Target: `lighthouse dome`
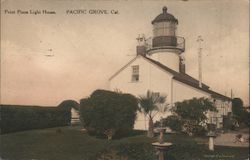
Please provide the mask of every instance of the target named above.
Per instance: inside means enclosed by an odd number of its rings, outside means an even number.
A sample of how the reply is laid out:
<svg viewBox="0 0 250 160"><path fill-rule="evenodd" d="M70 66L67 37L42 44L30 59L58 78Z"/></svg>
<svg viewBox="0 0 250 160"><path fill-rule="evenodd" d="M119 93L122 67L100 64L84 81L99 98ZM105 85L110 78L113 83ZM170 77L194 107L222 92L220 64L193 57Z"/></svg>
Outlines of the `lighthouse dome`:
<svg viewBox="0 0 250 160"><path fill-rule="evenodd" d="M159 22L163 22L170 21L178 24L178 20L171 14L167 12L167 7L163 7L163 13L162 13L155 18L152 22L152 24Z"/></svg>

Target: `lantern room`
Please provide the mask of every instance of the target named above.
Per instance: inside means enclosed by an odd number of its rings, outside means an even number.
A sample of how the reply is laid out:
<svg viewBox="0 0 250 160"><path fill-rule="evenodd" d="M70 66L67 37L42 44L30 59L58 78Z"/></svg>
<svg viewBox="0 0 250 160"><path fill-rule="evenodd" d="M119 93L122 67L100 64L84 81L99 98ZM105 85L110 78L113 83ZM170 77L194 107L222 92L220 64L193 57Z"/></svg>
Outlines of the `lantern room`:
<svg viewBox="0 0 250 160"><path fill-rule="evenodd" d="M167 12L167 7L163 7L163 13L159 15L152 21L153 27L153 35L154 37L163 36L175 36L176 26L178 24L178 20L172 15Z"/></svg>
<svg viewBox="0 0 250 160"><path fill-rule="evenodd" d="M152 22L153 28L153 32L152 47L155 48L160 48L164 47L166 48L168 46L172 48L175 47L179 47L180 42L181 40L184 44L184 39L181 37L177 37L176 35L176 31L178 23L178 20L171 14L167 12L167 7L163 7L163 12L155 18ZM184 46L181 46L180 50L184 51Z"/></svg>

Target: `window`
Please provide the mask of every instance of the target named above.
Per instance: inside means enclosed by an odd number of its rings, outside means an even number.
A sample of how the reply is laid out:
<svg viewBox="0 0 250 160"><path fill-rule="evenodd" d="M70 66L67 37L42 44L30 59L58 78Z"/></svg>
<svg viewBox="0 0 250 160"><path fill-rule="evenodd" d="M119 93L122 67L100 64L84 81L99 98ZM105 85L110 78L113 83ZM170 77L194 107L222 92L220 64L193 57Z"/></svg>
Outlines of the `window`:
<svg viewBox="0 0 250 160"><path fill-rule="evenodd" d="M132 66L132 82L138 82L139 80L139 65L134 65L136 66Z"/></svg>
<svg viewBox="0 0 250 160"><path fill-rule="evenodd" d="M160 95L160 93L158 92L152 92L152 96L155 97L159 97Z"/></svg>

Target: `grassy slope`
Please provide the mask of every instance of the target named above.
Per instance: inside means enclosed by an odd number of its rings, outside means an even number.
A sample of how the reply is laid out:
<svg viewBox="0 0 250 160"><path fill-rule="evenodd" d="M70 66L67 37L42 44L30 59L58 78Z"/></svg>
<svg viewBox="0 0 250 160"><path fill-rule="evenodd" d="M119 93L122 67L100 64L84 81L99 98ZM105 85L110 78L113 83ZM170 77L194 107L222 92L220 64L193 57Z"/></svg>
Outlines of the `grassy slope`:
<svg viewBox="0 0 250 160"><path fill-rule="evenodd" d="M80 130L63 129L62 133L57 133L55 127L50 129L38 130L28 131L10 134L4 135L1 136L1 157L13 160L30 159L45 159L58 160L67 159L69 160L84 159L84 157L88 157L92 159L94 158L96 152L103 150L105 144L105 140L96 139L84 134Z"/></svg>
<svg viewBox="0 0 250 160"><path fill-rule="evenodd" d="M16 133L1 135L1 148L0 153L1 157L7 160L29 160L33 159L46 160L96 160L96 156L103 152L107 147L111 145L124 144L132 143L132 146L139 142L145 142L149 144L157 139L149 139L142 135L138 136L125 138L118 140L113 140L109 142L107 140L99 139L94 138L89 136L78 129L66 127L62 127L62 133L56 132L56 128L49 129L28 131ZM204 143L204 140L200 139L196 139L188 137L181 135L168 135L167 140L175 144L170 151L171 154L179 160L192 156L192 159L217 160L243 160L248 154L248 148L216 147L216 152L211 152L207 151L207 146L201 145L197 145L195 142ZM133 150L128 152L134 155L138 151ZM153 151L149 147L147 152Z"/></svg>

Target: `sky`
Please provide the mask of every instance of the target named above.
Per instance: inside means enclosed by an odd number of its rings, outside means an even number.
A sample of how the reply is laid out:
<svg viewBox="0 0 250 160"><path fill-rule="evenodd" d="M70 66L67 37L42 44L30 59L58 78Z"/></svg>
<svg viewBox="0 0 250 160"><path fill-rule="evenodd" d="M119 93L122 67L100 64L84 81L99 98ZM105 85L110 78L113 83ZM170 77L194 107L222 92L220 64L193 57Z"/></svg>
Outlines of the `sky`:
<svg viewBox="0 0 250 160"><path fill-rule="evenodd" d="M108 79L131 59L135 57L138 34L143 34L147 37L152 37L152 28L151 21L162 12L162 7L167 6L168 12L174 15L179 21L177 35L185 38L186 42L185 58L186 62L186 73L198 79L198 47L197 38L200 34L204 39L202 52L203 56L202 65L203 82L209 85L211 89L229 97L232 88L234 97L240 97L245 104L249 104L249 0L190 0L186 1L180 0L134 1L130 0L104 1L56 0L51 1L47 0L1 0L1 100L1 104L15 104L36 105L55 106L67 99L79 100L88 96L96 89L108 89ZM56 12L56 14L31 14L30 12L46 10ZM67 10L80 10L87 12L83 14L67 14ZM91 14L90 10L107 10L108 14ZM28 11L30 14L18 14L17 10ZM110 14L113 9L118 14ZM16 11L12 15L11 11Z"/></svg>

